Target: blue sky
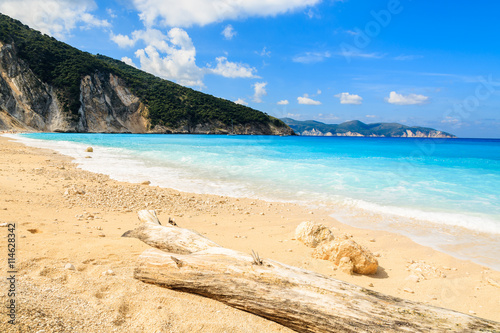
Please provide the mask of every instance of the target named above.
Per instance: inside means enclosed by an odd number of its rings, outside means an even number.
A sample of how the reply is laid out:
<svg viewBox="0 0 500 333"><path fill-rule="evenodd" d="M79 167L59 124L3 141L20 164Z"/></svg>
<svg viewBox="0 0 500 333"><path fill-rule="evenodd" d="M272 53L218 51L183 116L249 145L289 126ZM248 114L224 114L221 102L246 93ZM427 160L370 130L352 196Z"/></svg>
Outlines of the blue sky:
<svg viewBox="0 0 500 333"><path fill-rule="evenodd" d="M275 116L335 123L356 119L366 122L397 122L409 125L427 126L450 132L462 137L500 137L500 26L498 22L500 2L488 0L469 1L351 0L115 0L0 0L0 11L73 46L94 54L98 53L122 60L156 75L213 95L241 103Z"/></svg>

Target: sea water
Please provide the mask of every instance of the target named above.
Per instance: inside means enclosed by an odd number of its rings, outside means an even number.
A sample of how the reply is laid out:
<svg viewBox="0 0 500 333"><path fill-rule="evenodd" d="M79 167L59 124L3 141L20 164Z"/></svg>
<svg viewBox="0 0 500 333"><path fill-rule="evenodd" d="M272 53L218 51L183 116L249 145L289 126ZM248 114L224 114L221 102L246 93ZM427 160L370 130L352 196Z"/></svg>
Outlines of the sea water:
<svg viewBox="0 0 500 333"><path fill-rule="evenodd" d="M476 139L429 139L395 138L240 136L200 135L73 134L36 133L13 136L29 145L51 149L73 157L81 169L106 174L117 180L135 182L150 180L151 184L187 192L204 193L300 203L329 210L333 216L345 223L360 227L392 231L408 236L417 242L464 259L469 259L500 271L500 140ZM91 159L85 158L87 145L95 148Z"/></svg>

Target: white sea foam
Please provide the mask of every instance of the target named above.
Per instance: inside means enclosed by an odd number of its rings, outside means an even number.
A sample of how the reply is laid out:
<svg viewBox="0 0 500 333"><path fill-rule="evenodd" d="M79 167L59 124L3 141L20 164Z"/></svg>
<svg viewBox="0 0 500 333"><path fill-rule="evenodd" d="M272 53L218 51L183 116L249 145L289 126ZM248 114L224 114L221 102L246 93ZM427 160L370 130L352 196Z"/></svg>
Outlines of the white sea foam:
<svg viewBox="0 0 500 333"><path fill-rule="evenodd" d="M440 224L449 226L465 228L474 231L496 234L500 234L500 221L493 220L486 216L474 216L463 213L440 212L424 211L420 209L404 207L389 206L385 206L374 203L364 201L350 198L345 198L340 205L356 210L360 210L371 213L379 214L386 217L392 218L392 220L402 217L417 223L425 223Z"/></svg>

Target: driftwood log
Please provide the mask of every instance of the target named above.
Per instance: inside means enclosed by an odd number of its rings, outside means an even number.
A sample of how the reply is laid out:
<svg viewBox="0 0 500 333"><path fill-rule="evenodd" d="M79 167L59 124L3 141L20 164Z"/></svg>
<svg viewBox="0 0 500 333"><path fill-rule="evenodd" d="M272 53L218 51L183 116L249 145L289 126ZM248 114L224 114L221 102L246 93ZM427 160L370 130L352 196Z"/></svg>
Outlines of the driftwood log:
<svg viewBox="0 0 500 333"><path fill-rule="evenodd" d="M195 246L185 245L180 252L167 252L156 249L148 249L138 258L138 265L134 272L134 277L145 282L176 290L197 294L217 300L231 306L263 317L299 332L500 332L500 323L487 320L450 310L431 306L386 295L309 271L266 259L262 260L254 254L250 255L218 246L209 246L204 250L192 251L200 246L195 242ZM160 238L175 228L167 226L168 231L162 228ZM207 238L192 232L190 239L197 235L201 240ZM147 229L149 233L154 233L156 229ZM185 235L177 230L174 235ZM170 236L164 238L169 240L174 238Z"/></svg>
<svg viewBox="0 0 500 333"><path fill-rule="evenodd" d="M154 210L143 210L138 213L139 219L144 224L133 230L125 232L121 237L132 237L137 238L149 245L158 249L174 253L187 254L207 249L211 247L219 247L221 246L194 231L174 226L169 224L165 226L161 225Z"/></svg>

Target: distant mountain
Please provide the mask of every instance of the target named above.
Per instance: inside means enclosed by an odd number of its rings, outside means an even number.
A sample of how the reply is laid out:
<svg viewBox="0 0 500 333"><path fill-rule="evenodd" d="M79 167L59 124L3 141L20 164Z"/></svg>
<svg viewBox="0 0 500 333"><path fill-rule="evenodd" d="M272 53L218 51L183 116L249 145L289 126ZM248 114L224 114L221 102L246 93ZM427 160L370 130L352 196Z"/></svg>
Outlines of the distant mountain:
<svg viewBox="0 0 500 333"><path fill-rule="evenodd" d="M312 120L304 121L300 121L289 118L282 118L281 120L293 129L298 135L311 136L347 136L382 137L416 137L439 138L457 138L454 135L430 128L411 126L407 126L396 123L380 123L366 124L357 120L350 121L339 124L327 124Z"/></svg>
<svg viewBox="0 0 500 333"><path fill-rule="evenodd" d="M200 92L151 75L119 61L100 55L89 54L32 29L18 21L0 13L0 130L9 129L39 131L80 132L185 133L275 134L280 135L293 134L292 130L280 120L257 110Z"/></svg>

